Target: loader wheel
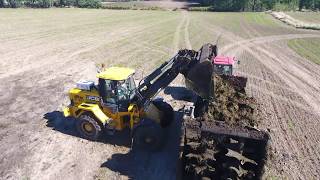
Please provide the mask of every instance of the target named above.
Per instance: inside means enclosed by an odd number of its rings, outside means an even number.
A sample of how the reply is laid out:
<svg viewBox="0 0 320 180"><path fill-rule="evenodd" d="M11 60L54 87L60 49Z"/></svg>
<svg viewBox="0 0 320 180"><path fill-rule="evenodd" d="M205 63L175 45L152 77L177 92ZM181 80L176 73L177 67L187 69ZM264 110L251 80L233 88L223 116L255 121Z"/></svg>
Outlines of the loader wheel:
<svg viewBox="0 0 320 180"><path fill-rule="evenodd" d="M153 103L158 109L164 113L164 118L161 119L160 123L161 127L167 127L171 124L174 119L174 113L173 109L171 105L163 101L153 101Z"/></svg>
<svg viewBox="0 0 320 180"><path fill-rule="evenodd" d="M77 129L81 137L82 137L89 140L96 141L98 138L102 130L100 126L97 122L92 116L88 115L81 115L78 121L77 122Z"/></svg>
<svg viewBox="0 0 320 180"><path fill-rule="evenodd" d="M133 144L134 148L136 148L140 150L150 151L153 152L161 150L162 145L163 147L164 141L164 136L163 129L157 124L153 124L155 125L145 125L138 127L135 131L133 138Z"/></svg>

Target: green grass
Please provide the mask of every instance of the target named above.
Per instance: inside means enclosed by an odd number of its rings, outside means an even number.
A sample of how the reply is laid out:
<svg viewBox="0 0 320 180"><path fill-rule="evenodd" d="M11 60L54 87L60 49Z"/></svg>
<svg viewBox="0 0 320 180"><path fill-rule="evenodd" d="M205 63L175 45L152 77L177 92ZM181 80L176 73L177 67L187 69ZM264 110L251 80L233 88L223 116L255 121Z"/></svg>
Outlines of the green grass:
<svg viewBox="0 0 320 180"><path fill-rule="evenodd" d="M320 24L320 12L287 12L285 13L296 19L301 21L305 21L307 23L313 23Z"/></svg>
<svg viewBox="0 0 320 180"><path fill-rule="evenodd" d="M272 17L269 16L264 13L259 13L247 12L249 13L245 13L244 16L249 23L265 26L276 26L276 24Z"/></svg>
<svg viewBox="0 0 320 180"><path fill-rule="evenodd" d="M320 39L318 38L314 39L307 38L303 39L296 39L288 41L288 46L300 55L313 62L320 65Z"/></svg>
<svg viewBox="0 0 320 180"><path fill-rule="evenodd" d="M287 123L289 127L290 130L293 131L295 127L294 123L290 120L288 120Z"/></svg>

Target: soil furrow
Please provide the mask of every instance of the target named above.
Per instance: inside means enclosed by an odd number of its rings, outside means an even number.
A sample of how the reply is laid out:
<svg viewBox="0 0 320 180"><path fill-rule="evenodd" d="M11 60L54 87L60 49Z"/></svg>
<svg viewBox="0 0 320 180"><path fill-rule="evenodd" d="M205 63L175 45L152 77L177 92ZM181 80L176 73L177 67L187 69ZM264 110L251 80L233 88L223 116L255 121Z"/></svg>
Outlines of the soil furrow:
<svg viewBox="0 0 320 180"><path fill-rule="evenodd" d="M180 46L180 38L182 29L184 24L186 20L186 16L187 16L185 12L183 11L181 12L182 18L182 19L178 25L177 26L174 34L173 43L172 41L173 46L173 50L172 54L174 54L179 50Z"/></svg>
<svg viewBox="0 0 320 180"><path fill-rule="evenodd" d="M185 44L187 49L192 49L192 46L190 42L189 34L189 30L190 20L189 13L187 11L183 11L185 14L186 18L186 22L184 30L184 36L185 34L184 38Z"/></svg>

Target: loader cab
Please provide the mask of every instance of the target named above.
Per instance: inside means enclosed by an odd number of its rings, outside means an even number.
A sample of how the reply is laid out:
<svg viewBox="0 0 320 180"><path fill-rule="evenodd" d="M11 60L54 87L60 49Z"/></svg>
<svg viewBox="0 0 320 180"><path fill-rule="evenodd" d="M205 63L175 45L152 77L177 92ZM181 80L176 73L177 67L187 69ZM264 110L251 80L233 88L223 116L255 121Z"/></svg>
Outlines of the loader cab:
<svg viewBox="0 0 320 180"><path fill-rule="evenodd" d="M136 88L133 76L135 71L133 69L118 67L111 67L102 72L97 75L99 79L98 90L102 100L102 105L110 108L114 112L126 112L128 108L131 99L135 96Z"/></svg>

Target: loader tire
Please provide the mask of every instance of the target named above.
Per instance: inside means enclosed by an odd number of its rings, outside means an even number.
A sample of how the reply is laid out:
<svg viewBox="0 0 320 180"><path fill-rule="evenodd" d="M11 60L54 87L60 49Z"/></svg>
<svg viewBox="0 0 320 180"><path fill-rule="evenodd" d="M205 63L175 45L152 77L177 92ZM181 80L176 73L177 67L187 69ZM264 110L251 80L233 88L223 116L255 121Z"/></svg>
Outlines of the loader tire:
<svg viewBox="0 0 320 180"><path fill-rule="evenodd" d="M164 117L161 119L160 123L161 127L165 128L166 127L167 127L173 122L174 118L174 111L171 105L163 101L153 101L153 103L158 109L164 113Z"/></svg>
<svg viewBox="0 0 320 180"><path fill-rule="evenodd" d="M143 125L141 126L136 128L133 138L133 147L138 149L139 150L147 151L151 152L155 152L161 150L164 144L164 135L163 128L161 128L159 124L153 124L151 125Z"/></svg>
<svg viewBox="0 0 320 180"><path fill-rule="evenodd" d="M82 138L83 138L94 141L98 140L99 137L102 131L102 129L100 125L98 123L92 116L93 115L89 115L85 114L87 115L81 115L79 119L76 124L77 130Z"/></svg>

